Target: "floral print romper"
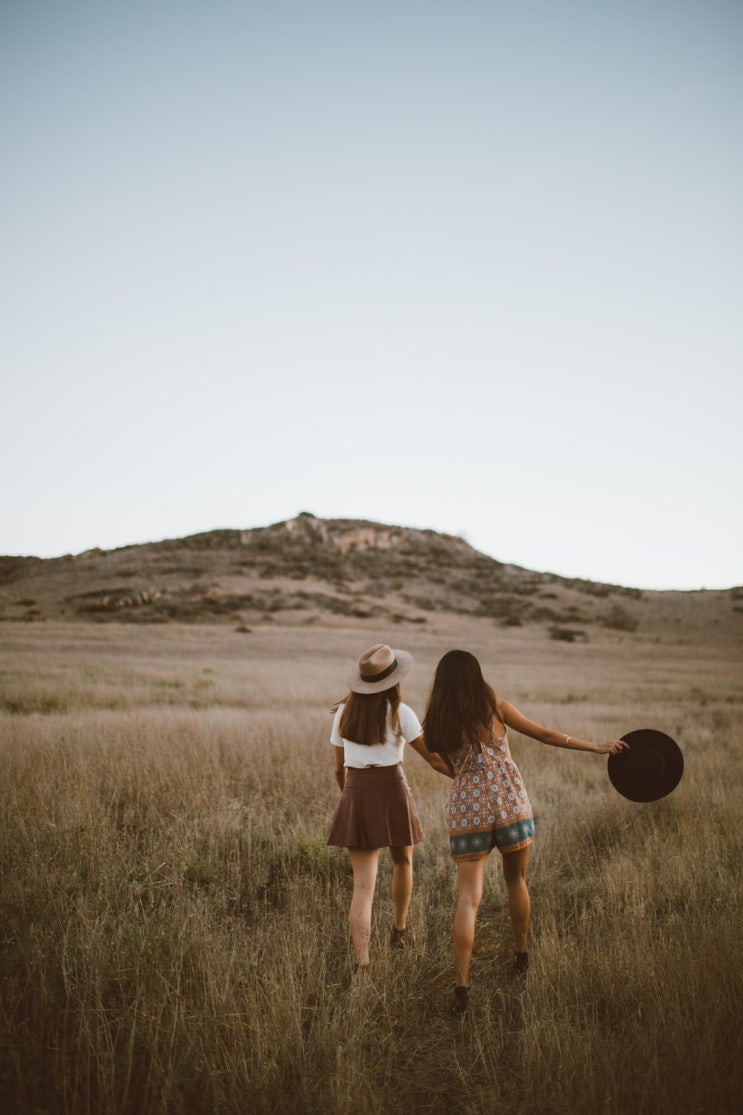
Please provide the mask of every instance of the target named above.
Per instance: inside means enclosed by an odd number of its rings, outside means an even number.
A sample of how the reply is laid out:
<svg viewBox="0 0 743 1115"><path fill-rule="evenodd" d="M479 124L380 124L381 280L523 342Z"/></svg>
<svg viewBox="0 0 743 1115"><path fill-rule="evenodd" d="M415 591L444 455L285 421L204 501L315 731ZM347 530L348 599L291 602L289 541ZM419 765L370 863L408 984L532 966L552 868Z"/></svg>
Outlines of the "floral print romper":
<svg viewBox="0 0 743 1115"><path fill-rule="evenodd" d="M531 805L519 771L511 756L505 729L501 736L495 737L494 721L490 723L490 739L483 743L474 740L449 756L455 775L449 797L448 811L451 854L456 858L490 851L496 846L503 852L516 851L531 843L534 836L534 823Z"/></svg>

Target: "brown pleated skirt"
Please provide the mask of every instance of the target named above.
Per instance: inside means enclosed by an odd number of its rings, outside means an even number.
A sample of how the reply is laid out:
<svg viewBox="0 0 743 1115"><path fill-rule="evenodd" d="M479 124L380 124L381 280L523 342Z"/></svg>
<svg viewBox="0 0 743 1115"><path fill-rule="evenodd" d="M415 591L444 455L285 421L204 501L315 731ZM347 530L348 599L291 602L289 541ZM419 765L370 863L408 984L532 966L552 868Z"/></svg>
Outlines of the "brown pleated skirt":
<svg viewBox="0 0 743 1115"><path fill-rule="evenodd" d="M407 846L421 842L425 837L411 792L401 763L393 766L358 769L348 767L345 785L332 822L327 844L347 848L373 849L392 846Z"/></svg>

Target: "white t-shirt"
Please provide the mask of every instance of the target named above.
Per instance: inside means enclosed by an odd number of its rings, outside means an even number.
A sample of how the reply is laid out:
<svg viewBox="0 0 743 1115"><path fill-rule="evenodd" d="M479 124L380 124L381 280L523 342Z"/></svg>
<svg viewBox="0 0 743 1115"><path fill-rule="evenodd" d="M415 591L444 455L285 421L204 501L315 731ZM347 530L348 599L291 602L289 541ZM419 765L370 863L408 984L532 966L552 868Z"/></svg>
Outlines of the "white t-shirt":
<svg viewBox="0 0 743 1115"><path fill-rule="evenodd" d="M407 705L401 702L398 709L400 726L400 733L393 731L388 720L386 741L380 744L362 745L341 737L338 728L344 706L343 702L337 709L333 723L330 740L333 745L344 748L344 767L361 768L376 766L391 766L402 762L405 743L415 739L422 734L422 727L414 711Z"/></svg>

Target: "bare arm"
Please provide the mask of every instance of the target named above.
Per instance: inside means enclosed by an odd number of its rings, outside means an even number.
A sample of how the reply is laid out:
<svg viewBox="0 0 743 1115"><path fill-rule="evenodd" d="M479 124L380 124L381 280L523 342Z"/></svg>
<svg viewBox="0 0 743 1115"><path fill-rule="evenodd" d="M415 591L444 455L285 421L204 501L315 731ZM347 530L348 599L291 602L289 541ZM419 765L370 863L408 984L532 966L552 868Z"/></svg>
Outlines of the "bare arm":
<svg viewBox="0 0 743 1115"><path fill-rule="evenodd" d="M546 745L603 754L615 754L628 748L628 744L620 739L600 743L584 740L540 725L524 716L516 707L503 700L497 703L499 716L507 726Z"/></svg>
<svg viewBox="0 0 743 1115"><path fill-rule="evenodd" d="M345 784L346 771L344 764L344 747L334 745L334 775L339 787L342 792Z"/></svg>
<svg viewBox="0 0 743 1115"><path fill-rule="evenodd" d="M435 771L453 779L453 774L442 757L438 753L429 751L426 746L423 735L416 738L416 739L409 741L409 746L413 748Z"/></svg>

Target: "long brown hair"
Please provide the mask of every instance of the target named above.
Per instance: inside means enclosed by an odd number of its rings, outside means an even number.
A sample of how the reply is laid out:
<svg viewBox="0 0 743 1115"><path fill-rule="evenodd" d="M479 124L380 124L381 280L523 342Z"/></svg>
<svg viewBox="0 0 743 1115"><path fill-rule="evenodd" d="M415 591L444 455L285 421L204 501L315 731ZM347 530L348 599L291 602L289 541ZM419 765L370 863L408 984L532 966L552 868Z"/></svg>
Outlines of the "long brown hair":
<svg viewBox="0 0 743 1115"><path fill-rule="evenodd" d="M334 713L342 703L344 705L339 724L339 733L343 738L356 743L369 746L384 743L387 737L388 715L391 727L396 732L400 732L399 709L401 693L399 684L381 692L368 694L362 694L350 691L342 701L337 701L333 708Z"/></svg>
<svg viewBox="0 0 743 1115"><path fill-rule="evenodd" d="M494 716L498 716L495 692L484 679L479 662L475 656L464 650L452 650L443 656L437 667L423 722L425 743L428 750L444 755L457 751L467 742L477 740L483 728L489 728Z"/></svg>

